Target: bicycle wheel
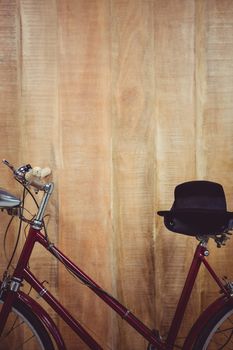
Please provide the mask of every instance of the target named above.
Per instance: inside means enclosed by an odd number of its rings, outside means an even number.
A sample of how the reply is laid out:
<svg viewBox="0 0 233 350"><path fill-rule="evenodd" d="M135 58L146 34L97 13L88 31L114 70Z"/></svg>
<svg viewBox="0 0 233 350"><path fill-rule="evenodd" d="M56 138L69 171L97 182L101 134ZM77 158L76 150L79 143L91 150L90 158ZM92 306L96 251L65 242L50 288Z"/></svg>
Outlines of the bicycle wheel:
<svg viewBox="0 0 233 350"><path fill-rule="evenodd" d="M54 346L46 329L42 323L36 315L31 311L29 307L22 302L18 300L16 300L10 313L2 335L0 338L0 350L54 350ZM0 309L3 302L0 298Z"/></svg>
<svg viewBox="0 0 233 350"><path fill-rule="evenodd" d="M193 348L195 350L218 350L222 349L229 350L233 350L233 306L225 306L211 319L203 329L202 333L198 337Z"/></svg>

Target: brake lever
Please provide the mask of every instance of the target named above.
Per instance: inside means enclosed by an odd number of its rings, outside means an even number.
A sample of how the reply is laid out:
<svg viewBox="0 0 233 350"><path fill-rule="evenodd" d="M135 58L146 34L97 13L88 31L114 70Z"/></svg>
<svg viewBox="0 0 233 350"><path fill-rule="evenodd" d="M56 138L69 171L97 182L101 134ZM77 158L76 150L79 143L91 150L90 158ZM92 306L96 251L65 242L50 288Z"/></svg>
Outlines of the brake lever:
<svg viewBox="0 0 233 350"><path fill-rule="evenodd" d="M24 165L20 167L15 171L15 175L21 176L25 177L24 176L30 169L32 169L31 165L29 164L25 165Z"/></svg>
<svg viewBox="0 0 233 350"><path fill-rule="evenodd" d="M22 182L26 182L25 178L25 174L32 168L30 164L24 165L20 167L17 169L15 169L13 165L9 163L6 159L4 159L2 160L3 164L4 164L9 167L14 174L15 178Z"/></svg>
<svg viewBox="0 0 233 350"><path fill-rule="evenodd" d="M4 164L11 169L14 174L16 170L13 165L9 163L6 159L3 159L2 162Z"/></svg>

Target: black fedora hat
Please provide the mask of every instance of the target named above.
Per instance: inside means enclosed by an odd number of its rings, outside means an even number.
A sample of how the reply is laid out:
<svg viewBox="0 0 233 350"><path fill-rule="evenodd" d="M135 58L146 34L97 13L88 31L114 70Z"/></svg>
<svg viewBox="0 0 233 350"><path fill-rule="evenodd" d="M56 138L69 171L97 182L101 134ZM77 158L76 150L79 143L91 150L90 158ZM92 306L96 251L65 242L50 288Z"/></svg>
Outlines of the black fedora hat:
<svg viewBox="0 0 233 350"><path fill-rule="evenodd" d="M227 209L225 194L222 186L218 183L207 181L189 181L176 186L174 193L174 202L170 210L158 211L159 215L164 217L164 221L167 228L172 231L190 235L205 234L216 234L224 231L229 226L229 220L233 218L233 212L228 212Z"/></svg>

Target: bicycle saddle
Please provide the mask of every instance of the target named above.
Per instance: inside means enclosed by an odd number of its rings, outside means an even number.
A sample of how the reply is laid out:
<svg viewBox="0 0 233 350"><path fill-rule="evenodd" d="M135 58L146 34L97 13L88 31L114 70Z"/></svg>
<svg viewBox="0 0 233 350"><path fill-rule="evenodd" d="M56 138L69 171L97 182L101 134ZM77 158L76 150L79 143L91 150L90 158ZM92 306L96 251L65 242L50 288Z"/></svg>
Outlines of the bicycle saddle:
<svg viewBox="0 0 233 350"><path fill-rule="evenodd" d="M18 207L20 205L21 201L13 195L11 194L7 191L1 188L0 189L0 208L3 208L7 209L15 207Z"/></svg>

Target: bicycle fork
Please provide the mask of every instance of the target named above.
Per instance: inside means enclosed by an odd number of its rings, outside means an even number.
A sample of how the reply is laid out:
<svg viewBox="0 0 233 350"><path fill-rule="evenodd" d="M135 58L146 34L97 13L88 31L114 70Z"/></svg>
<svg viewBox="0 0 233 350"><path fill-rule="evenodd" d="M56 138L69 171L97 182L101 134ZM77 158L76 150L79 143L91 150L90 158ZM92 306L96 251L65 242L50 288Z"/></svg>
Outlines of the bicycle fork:
<svg viewBox="0 0 233 350"><path fill-rule="evenodd" d="M12 277L12 279L8 274L7 276L6 273L1 286L0 297L4 296L4 291L8 291L3 303L2 308L0 314L0 336L1 336L9 314L16 298L17 292L19 289L21 285L21 279L16 277Z"/></svg>

